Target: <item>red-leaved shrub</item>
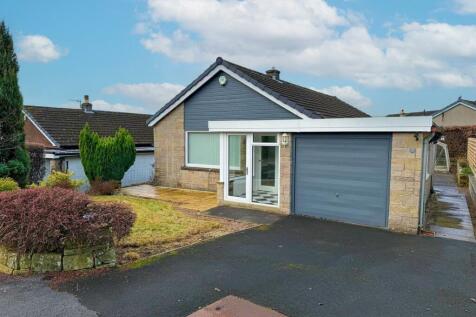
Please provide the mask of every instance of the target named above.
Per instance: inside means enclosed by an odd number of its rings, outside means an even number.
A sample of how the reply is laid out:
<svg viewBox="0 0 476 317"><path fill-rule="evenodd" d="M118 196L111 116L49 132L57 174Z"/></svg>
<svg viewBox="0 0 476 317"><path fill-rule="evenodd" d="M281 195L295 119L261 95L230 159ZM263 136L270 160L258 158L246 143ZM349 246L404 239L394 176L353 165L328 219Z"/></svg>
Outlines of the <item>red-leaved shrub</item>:
<svg viewBox="0 0 476 317"><path fill-rule="evenodd" d="M36 188L0 193L0 244L21 253L57 251L63 249L65 244L91 246L106 242L111 242L111 239L120 239L129 233L135 219L135 215L129 206L116 203L102 204L92 202L87 195L71 190L59 188Z"/></svg>

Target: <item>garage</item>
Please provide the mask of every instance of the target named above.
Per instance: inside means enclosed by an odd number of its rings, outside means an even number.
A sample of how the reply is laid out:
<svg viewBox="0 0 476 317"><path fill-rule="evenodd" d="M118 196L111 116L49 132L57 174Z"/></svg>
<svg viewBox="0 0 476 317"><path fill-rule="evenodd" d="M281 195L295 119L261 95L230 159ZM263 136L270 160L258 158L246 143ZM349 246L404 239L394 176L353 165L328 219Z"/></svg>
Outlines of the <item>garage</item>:
<svg viewBox="0 0 476 317"><path fill-rule="evenodd" d="M392 135L388 133L355 133L351 134L343 133L301 133L294 136L293 210L295 214L376 227L387 227L388 221L388 208Z"/></svg>

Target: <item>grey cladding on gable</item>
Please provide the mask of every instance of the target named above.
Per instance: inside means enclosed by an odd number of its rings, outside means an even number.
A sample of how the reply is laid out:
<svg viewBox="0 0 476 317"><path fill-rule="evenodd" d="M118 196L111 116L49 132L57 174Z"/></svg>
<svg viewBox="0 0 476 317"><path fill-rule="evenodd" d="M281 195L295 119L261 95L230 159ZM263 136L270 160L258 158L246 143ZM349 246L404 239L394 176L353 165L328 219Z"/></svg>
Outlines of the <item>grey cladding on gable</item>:
<svg viewBox="0 0 476 317"><path fill-rule="evenodd" d="M208 131L208 121L227 120L265 120L288 119L300 119L298 117L225 73L219 72L209 81L185 101L185 107L184 111L185 121L185 130L190 131ZM224 86L220 85L218 78L222 75L227 76L227 81Z"/></svg>

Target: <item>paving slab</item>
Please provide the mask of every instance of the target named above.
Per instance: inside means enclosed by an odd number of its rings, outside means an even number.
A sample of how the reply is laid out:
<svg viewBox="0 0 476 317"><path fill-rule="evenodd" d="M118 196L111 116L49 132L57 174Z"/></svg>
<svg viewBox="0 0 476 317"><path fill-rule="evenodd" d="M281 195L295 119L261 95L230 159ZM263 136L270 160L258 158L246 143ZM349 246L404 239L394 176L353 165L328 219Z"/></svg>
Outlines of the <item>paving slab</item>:
<svg viewBox="0 0 476 317"><path fill-rule="evenodd" d="M284 315L279 313L268 308L257 305L251 302L235 296L230 295L213 303L206 307L188 316L189 317L249 317L253 316L260 317L287 317Z"/></svg>
<svg viewBox="0 0 476 317"><path fill-rule="evenodd" d="M154 199L170 203L174 206L188 210L201 212L217 206L216 192L212 192L193 190L174 188L155 186L147 184L139 185L121 188L121 193L131 196Z"/></svg>
<svg viewBox="0 0 476 317"><path fill-rule="evenodd" d="M436 237L447 238L472 242L476 242L472 220L464 192L460 191L457 186L453 175L449 174L438 173L433 176L433 185L434 193L428 203L428 208L430 212L427 226L430 231L434 232Z"/></svg>

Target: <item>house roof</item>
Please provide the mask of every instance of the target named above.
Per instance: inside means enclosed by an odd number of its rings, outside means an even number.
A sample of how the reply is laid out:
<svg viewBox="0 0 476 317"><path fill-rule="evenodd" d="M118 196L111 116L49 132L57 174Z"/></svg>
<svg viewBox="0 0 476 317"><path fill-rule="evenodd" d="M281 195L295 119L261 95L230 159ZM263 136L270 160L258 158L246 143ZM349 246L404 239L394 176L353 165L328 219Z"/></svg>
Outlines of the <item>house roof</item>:
<svg viewBox="0 0 476 317"><path fill-rule="evenodd" d="M474 110L476 110L476 101L474 101L463 99L461 97L456 101L454 102L440 110L433 114L433 117L435 117L459 105L461 105L465 106Z"/></svg>
<svg viewBox="0 0 476 317"><path fill-rule="evenodd" d="M476 101L467 100L460 97L458 100L443 108L438 110L431 110L425 111L404 113L404 116L430 116L428 115L435 117L455 107L460 104L473 109L474 110L476 110ZM388 117L396 117L400 116L400 113L396 114L390 114L386 116Z"/></svg>
<svg viewBox="0 0 476 317"><path fill-rule="evenodd" d="M341 118L364 117L369 117L369 115L334 96L332 96L282 80L276 80L267 75L230 62L218 57L215 62L183 90L165 105L148 120L148 124L152 125L156 123L161 115L165 115L169 109L175 107L177 103L183 101L191 91L212 73L217 67L221 66L237 75L252 86L262 91L271 96L281 103L299 112L303 117L312 118Z"/></svg>
<svg viewBox="0 0 476 317"><path fill-rule="evenodd" d="M146 114L142 114L102 111L93 110L93 113L86 113L81 109L32 106L24 106L24 112L43 133L59 147L66 148L77 148L79 141L79 133L87 122L93 131L97 132L101 136L112 136L121 127L125 128L133 135L136 146L153 146L153 130L146 125L146 120L151 116Z"/></svg>
<svg viewBox="0 0 476 317"><path fill-rule="evenodd" d="M440 110L423 110L425 111L413 112L405 112L404 115L405 117L424 116L431 116L439 111ZM388 117L399 117L402 115L399 113L395 114L390 114L386 116Z"/></svg>

